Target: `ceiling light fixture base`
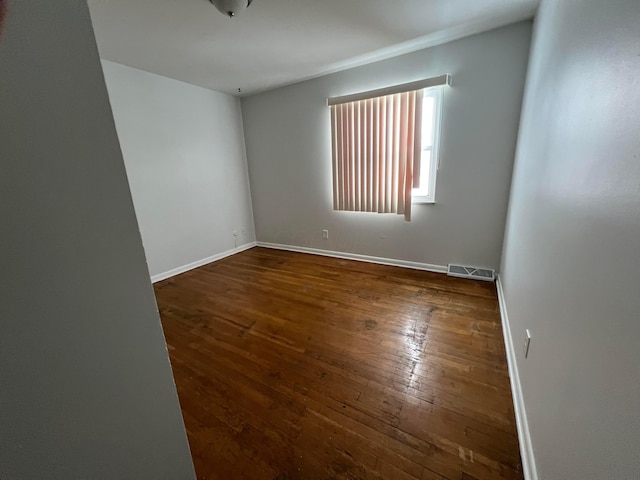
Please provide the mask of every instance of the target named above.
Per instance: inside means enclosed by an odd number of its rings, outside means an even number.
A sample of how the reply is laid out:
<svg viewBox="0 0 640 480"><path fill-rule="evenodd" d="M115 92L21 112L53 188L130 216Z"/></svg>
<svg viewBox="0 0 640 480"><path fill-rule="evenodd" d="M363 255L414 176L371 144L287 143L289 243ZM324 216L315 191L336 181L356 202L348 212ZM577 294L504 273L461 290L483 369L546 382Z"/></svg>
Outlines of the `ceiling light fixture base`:
<svg viewBox="0 0 640 480"><path fill-rule="evenodd" d="M209 0L219 11L230 18L234 18L251 4L253 0Z"/></svg>

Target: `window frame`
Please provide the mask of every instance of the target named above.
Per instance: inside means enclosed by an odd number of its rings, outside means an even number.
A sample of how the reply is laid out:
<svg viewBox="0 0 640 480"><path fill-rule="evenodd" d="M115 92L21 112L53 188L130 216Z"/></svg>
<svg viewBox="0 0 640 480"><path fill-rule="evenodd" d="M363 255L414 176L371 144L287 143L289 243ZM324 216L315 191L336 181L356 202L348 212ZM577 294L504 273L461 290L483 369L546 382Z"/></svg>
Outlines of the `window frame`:
<svg viewBox="0 0 640 480"><path fill-rule="evenodd" d="M428 191L430 195L420 195L413 193L419 189L414 189L412 193L412 204L434 204L436 190L437 176L440 166L439 144L440 144L443 103L444 90L443 86L437 86L423 89L423 98L430 97L434 98L433 125L433 141L430 147L421 146L421 157L423 151L430 150L431 154ZM421 168L423 167L421 162Z"/></svg>

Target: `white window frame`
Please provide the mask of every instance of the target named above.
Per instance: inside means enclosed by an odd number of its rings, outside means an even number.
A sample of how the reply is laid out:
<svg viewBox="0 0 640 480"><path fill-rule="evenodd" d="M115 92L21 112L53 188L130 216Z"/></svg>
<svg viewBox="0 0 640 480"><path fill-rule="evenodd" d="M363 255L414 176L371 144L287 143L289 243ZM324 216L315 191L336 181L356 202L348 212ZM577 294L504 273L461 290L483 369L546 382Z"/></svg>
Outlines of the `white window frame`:
<svg viewBox="0 0 640 480"><path fill-rule="evenodd" d="M426 204L435 203L436 184L437 176L440 164L439 147L440 142L443 95L443 87L439 86L438 87L426 88L423 93L424 98L430 97L434 99L433 120L433 138L431 146L425 146L423 141L422 151L430 150L431 154L428 191L429 195L423 195L419 194L419 189L414 189L412 195L412 204ZM421 168L424 166L421 163Z"/></svg>

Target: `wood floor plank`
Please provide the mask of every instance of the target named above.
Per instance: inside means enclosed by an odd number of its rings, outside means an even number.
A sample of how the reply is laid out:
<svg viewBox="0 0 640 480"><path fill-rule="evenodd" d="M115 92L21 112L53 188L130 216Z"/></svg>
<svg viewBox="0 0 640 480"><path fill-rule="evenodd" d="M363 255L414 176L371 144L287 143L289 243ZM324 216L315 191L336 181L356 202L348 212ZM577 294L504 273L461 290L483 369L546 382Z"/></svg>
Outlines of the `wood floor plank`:
<svg viewBox="0 0 640 480"><path fill-rule="evenodd" d="M153 285L156 295L198 479L334 479L519 480L523 478L495 287L488 283L451 278L441 274L289 252L255 248Z"/></svg>

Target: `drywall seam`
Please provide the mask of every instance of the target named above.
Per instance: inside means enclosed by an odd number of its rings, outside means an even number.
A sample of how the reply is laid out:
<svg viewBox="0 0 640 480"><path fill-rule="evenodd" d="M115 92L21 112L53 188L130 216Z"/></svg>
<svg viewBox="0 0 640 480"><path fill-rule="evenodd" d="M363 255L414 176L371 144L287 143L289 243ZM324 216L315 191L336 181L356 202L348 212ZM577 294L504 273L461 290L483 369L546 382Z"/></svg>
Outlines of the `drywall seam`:
<svg viewBox="0 0 640 480"><path fill-rule="evenodd" d="M180 274L216 261L252 248L256 246L256 242L251 242L246 244L206 258L184 265L156 275L151 276L152 284Z"/></svg>
<svg viewBox="0 0 640 480"><path fill-rule="evenodd" d="M521 455L524 476L525 480L538 480L538 478L534 455L526 413L516 360L516 355L510 328L505 299L500 276L496 274L496 282L502 326L507 358L513 400Z"/></svg>
<svg viewBox="0 0 640 480"><path fill-rule="evenodd" d="M364 255L352 253L333 251L320 249L262 242L257 242L257 246L267 248L297 252L344 259L380 264L385 265L401 267L440 273L447 273L447 267L445 266L416 262Z"/></svg>

